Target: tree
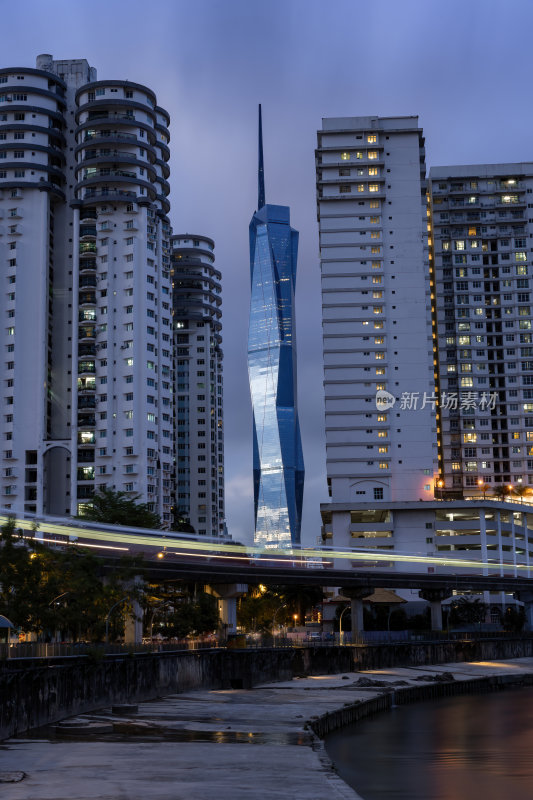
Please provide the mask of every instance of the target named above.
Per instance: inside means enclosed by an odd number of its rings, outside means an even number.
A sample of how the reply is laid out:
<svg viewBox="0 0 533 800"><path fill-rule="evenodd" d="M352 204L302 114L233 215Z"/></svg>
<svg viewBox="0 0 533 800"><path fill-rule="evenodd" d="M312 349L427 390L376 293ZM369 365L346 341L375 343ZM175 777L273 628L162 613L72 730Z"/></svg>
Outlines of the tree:
<svg viewBox="0 0 533 800"><path fill-rule="evenodd" d="M531 487L519 484L513 488L512 493L513 494L520 498L520 502L522 503L524 499L528 499L532 493Z"/></svg>
<svg viewBox="0 0 533 800"><path fill-rule="evenodd" d="M195 529L190 523L186 515L186 509L178 506L179 507L172 507L173 520L171 528L174 531L189 533L195 533Z"/></svg>
<svg viewBox="0 0 533 800"><path fill-rule="evenodd" d="M205 592L196 592L187 586L173 584L167 587L150 586L151 592L141 602L147 611L145 619L145 635L161 634L164 638L183 638L189 635L207 633L217 629L219 622L218 604L215 598Z"/></svg>
<svg viewBox="0 0 533 800"><path fill-rule="evenodd" d="M501 484L496 487L494 491L494 495L503 502L506 497L510 494L512 490L509 486L505 484Z"/></svg>
<svg viewBox="0 0 533 800"><path fill-rule="evenodd" d="M470 599L462 596L458 601L452 605L449 617L449 621L453 624L473 624L485 622L486 615L488 610L488 606L478 598Z"/></svg>
<svg viewBox="0 0 533 800"><path fill-rule="evenodd" d="M140 568L134 559L123 559L113 573L104 576L104 561L93 554L73 546L46 548L37 540L24 539L15 529L14 520L9 520L0 530L0 613L6 616L14 625L45 639L50 638L59 630L63 639L86 639L98 641L103 639L106 617L111 606L127 594L133 596L138 589L125 590L124 585ZM120 634L128 604L118 608L111 621L111 631L116 636Z"/></svg>
<svg viewBox="0 0 533 800"><path fill-rule="evenodd" d="M93 497L90 503L79 517L93 521L132 527L156 529L161 529L161 521L159 515L150 510L147 503L139 503L135 502L141 495L130 496L127 492L117 491L107 488L99 490Z"/></svg>

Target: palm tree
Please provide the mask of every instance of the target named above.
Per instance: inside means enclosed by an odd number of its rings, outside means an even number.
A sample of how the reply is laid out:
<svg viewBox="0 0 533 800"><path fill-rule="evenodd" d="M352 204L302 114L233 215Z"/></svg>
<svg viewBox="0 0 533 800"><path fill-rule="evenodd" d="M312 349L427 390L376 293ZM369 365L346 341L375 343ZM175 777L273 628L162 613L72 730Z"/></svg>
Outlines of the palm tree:
<svg viewBox="0 0 533 800"><path fill-rule="evenodd" d="M497 486L494 490L494 495L503 502L505 499L512 491L507 484L502 484Z"/></svg>
<svg viewBox="0 0 533 800"><path fill-rule="evenodd" d="M524 499L530 498L532 491L530 487L520 484L513 488L513 494L520 498L520 502L522 503Z"/></svg>

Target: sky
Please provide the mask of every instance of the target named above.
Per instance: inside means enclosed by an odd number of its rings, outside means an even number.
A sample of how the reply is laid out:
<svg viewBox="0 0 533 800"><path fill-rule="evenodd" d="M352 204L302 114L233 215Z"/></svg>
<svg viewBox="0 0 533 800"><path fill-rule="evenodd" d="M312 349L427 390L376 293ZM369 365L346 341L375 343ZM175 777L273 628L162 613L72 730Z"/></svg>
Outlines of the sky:
<svg viewBox="0 0 533 800"><path fill-rule="evenodd" d="M51 53L56 59L85 58L97 69L99 79L126 79L149 86L171 117L171 221L175 233L199 233L215 239L216 264L223 274L223 323L227 529L237 541L253 541L252 422L246 356L249 297L248 225L257 201L257 103L263 104L266 202L291 206L291 225L300 231L296 306L300 420L306 470L302 542L312 546L320 533L319 503L326 501L319 250L316 216L314 157L316 134L323 117L373 115L418 115L426 137L426 166L488 162L533 161L533 108L530 101L533 52L527 36L533 28L533 2L527 0L247 0L27 0L20 4L2 0L1 66L35 66L36 54Z"/></svg>

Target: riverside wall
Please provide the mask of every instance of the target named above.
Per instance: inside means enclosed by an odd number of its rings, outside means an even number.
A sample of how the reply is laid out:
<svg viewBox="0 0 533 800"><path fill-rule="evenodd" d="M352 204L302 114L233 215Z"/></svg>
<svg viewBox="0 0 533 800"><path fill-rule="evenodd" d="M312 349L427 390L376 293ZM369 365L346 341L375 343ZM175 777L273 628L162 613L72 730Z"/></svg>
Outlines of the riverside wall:
<svg viewBox="0 0 533 800"><path fill-rule="evenodd" d="M114 704L139 702L160 696L198 689L250 689L260 684L313 675L322 675L399 666L410 666L452 662L500 660L533 656L533 641L529 639L495 639L490 640L437 642L330 647L311 646L303 648L239 650L184 651L130 654L100 657L96 655L50 659L17 659L0 662L0 739L21 734L33 728L59 721L63 718Z"/></svg>

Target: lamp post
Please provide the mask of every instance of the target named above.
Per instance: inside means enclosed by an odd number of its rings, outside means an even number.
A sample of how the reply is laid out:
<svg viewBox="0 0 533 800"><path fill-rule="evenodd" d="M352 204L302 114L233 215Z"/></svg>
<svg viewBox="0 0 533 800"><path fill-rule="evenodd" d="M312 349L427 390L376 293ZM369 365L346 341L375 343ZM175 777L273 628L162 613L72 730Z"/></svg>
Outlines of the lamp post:
<svg viewBox="0 0 533 800"><path fill-rule="evenodd" d="M344 633L342 629L342 620L344 615L346 611L350 609L350 606L346 606L343 610L340 615L339 622L339 642L342 646L344 637Z"/></svg>
<svg viewBox="0 0 533 800"><path fill-rule="evenodd" d="M126 595L125 597L115 603L110 609L106 617L105 624L105 643L108 644L108 636L109 620L112 613L114 609L125 601L129 599Z"/></svg>
<svg viewBox="0 0 533 800"><path fill-rule="evenodd" d="M480 478L477 482L478 484L479 489L483 492L483 500L485 500L485 498L486 492L488 488L487 484L485 484L484 480Z"/></svg>

